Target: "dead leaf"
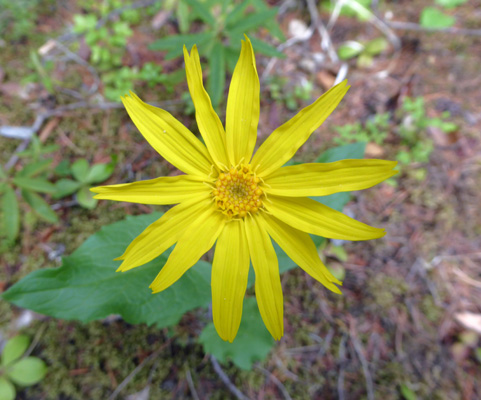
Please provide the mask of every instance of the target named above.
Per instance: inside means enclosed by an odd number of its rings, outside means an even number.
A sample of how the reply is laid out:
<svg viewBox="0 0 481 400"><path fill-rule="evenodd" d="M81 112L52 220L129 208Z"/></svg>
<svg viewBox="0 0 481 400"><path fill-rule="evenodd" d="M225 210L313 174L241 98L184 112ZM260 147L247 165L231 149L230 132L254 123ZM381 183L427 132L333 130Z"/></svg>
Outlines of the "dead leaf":
<svg viewBox="0 0 481 400"><path fill-rule="evenodd" d="M469 329L473 330L478 333L481 334L481 314L472 313L470 312L466 312L462 313L457 313L455 316L456 320L464 326Z"/></svg>

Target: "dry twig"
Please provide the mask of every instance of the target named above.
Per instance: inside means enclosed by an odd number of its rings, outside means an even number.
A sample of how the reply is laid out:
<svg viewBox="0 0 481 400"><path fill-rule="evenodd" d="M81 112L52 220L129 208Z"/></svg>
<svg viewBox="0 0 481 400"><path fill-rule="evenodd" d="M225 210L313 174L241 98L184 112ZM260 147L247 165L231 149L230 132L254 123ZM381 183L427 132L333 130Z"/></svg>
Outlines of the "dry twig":
<svg viewBox="0 0 481 400"><path fill-rule="evenodd" d="M286 400L292 400L292 398L285 387L279 379L273 374L268 370L256 365L255 368L263 372L266 376L266 377L272 381L283 395Z"/></svg>
<svg viewBox="0 0 481 400"><path fill-rule="evenodd" d="M227 375L223 370L215 357L211 355L210 358L212 364L215 371L224 384L226 385L229 390L237 399L242 400L249 400L249 398L242 393L231 381Z"/></svg>

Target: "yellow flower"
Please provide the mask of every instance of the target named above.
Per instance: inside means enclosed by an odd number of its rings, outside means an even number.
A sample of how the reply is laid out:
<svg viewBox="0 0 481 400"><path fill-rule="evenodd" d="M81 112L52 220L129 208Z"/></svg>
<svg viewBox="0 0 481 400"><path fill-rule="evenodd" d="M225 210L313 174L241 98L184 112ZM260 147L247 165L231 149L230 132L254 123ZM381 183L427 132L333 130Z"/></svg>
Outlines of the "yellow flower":
<svg viewBox="0 0 481 400"><path fill-rule="evenodd" d="M260 312L267 329L277 341L283 336L283 297L277 259L271 237L298 266L333 292L341 293L335 284L341 284L321 262L310 234L345 240L366 240L384 237L384 230L371 227L313 200L308 196L322 196L344 191L361 190L372 186L395 174L395 162L376 160L346 160L324 164L307 164L283 166L332 112L347 92L346 81L335 86L272 133L254 154L260 110L260 86L251 42L246 36L231 82L227 103L225 131L203 86L201 66L196 45L189 54L184 45L184 53L188 86L195 106L197 123L205 145L168 112L145 103L133 93L121 99L128 113L140 132L158 153L185 174L143 181L92 188L96 198L147 204L177 204L142 232L118 259L123 261L118 271L126 271L149 262L176 244L166 263L150 286L155 294L172 285L216 243L211 277L213 320L218 333L222 339L233 342L240 324L250 262L255 270L255 292Z"/></svg>

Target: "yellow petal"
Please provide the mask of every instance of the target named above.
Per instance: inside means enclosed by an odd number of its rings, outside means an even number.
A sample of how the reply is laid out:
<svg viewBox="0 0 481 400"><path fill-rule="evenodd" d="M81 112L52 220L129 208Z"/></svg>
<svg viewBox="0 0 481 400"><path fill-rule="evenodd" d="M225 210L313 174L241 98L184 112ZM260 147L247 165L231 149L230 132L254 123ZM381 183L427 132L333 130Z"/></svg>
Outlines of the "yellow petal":
<svg viewBox="0 0 481 400"><path fill-rule="evenodd" d="M115 260L124 260L118 269L118 271L126 271L149 262L160 255L178 241L185 229L197 220L199 213L206 209L211 207L212 200L210 195L196 195L191 198L191 200L184 202L168 210L161 218L150 225L138 236L129 245L122 256L119 257Z"/></svg>
<svg viewBox="0 0 481 400"><path fill-rule="evenodd" d="M196 120L201 134L209 152L219 169L224 170L229 167L227 158L225 142L225 134L224 129L220 120L212 106L210 98L203 85L201 68L199 55L196 47L194 44L190 56L184 45L184 54L186 73L189 90L196 110Z"/></svg>
<svg viewBox="0 0 481 400"><path fill-rule="evenodd" d="M316 246L308 234L300 231L265 213L263 216L268 234L273 238L290 258L301 268L315 279L332 291L336 293L341 293L339 289L333 283L341 285L342 283L334 277L321 261L317 252Z"/></svg>
<svg viewBox="0 0 481 400"><path fill-rule="evenodd" d="M143 136L158 153L168 161L180 170L188 174L202 176L207 176L211 173L213 162L206 148L187 128L166 111L145 103L137 97L134 93L130 92L130 96L123 97L122 101L130 117Z"/></svg>
<svg viewBox="0 0 481 400"><path fill-rule="evenodd" d="M268 175L286 163L306 141L310 136L314 130L318 128L337 106L348 90L350 86L346 86L347 81L343 81L329 90L312 104L302 110L295 116L273 132L260 147L254 156L251 163L254 169L259 176L263 177Z"/></svg>
<svg viewBox="0 0 481 400"><path fill-rule="evenodd" d="M150 286L153 292L156 293L166 289L174 283L191 267L199 260L201 256L209 250L214 244L225 224L225 216L212 204L200 214L198 211L196 220L188 225L179 239L175 247L164 266Z"/></svg>
<svg viewBox="0 0 481 400"><path fill-rule="evenodd" d="M254 216L245 218L245 222L246 234L252 263L255 273L255 289L256 297L260 313L267 328L275 340L279 340L283 335L283 297L277 258L275 251L270 238L265 229L262 218L255 214Z"/></svg>
<svg viewBox="0 0 481 400"><path fill-rule="evenodd" d="M176 204L191 199L193 195L204 192L209 193L212 189L204 183L205 178L188 175L179 175L181 176L163 177L131 183L96 187L89 189L93 192L98 194L93 197L96 199L104 199L145 204Z"/></svg>
<svg viewBox="0 0 481 400"><path fill-rule="evenodd" d="M212 288L212 302L213 322L220 337L224 340L231 342L234 340L240 325L242 313L244 296L246 291L249 268L249 251L246 238L244 224L243 220L232 220L226 224L217 241L212 270L211 284Z"/></svg>
<svg viewBox="0 0 481 400"><path fill-rule="evenodd" d="M385 235L385 230L372 227L351 218L346 215L309 198L293 198L270 195L264 205L273 216L281 220L287 224L299 230L316 235L334 239L350 240L354 241L376 239Z"/></svg>
<svg viewBox="0 0 481 400"><path fill-rule="evenodd" d="M280 168L264 179L265 185L264 191L271 194L293 197L320 196L324 196L339 192L359 190L365 189L373 186L398 173L392 170L398 162L370 159L368 160L345 160L329 163L302 164Z"/></svg>
<svg viewBox="0 0 481 400"><path fill-rule="evenodd" d="M230 86L227 104L226 119L226 133L227 149L230 161L232 165L238 165L242 159L245 164L250 161L257 137L257 128L259 120L260 106L260 87L259 80L256 68L254 52L250 40L246 37L246 42L242 41L242 46L241 53L233 74Z"/></svg>

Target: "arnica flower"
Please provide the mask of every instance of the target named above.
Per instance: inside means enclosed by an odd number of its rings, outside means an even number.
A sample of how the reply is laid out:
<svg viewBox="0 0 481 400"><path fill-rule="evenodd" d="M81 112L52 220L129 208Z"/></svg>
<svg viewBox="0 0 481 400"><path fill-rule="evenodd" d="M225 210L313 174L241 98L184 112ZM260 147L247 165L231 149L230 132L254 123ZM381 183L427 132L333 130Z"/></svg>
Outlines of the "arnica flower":
<svg viewBox="0 0 481 400"><path fill-rule="evenodd" d="M216 244L211 276L213 320L220 338L233 342L239 328L251 261L255 274L255 292L260 313L267 328L277 341L283 336L283 296L277 259L271 237L298 266L333 292L341 293L337 286L341 284L321 262L310 234L345 240L367 240L384 237L385 231L357 221L314 200L309 196L324 196L339 192L366 189L394 175L395 162L379 160L346 160L324 164L314 163L284 166L336 107L349 89L345 81L335 86L272 133L254 154L260 110L260 86L251 41L246 37L231 81L227 104L225 128L213 108L209 96L203 86L201 66L197 47L193 46L190 55L184 45L185 66L189 90L196 110L196 120L205 145L181 123L166 111L145 103L132 92L121 99L131 119L150 145L164 158L185 174L130 183L92 188L96 198L138 203L163 205L176 204L159 219L146 228L127 248L117 260L123 260L118 270L124 272L151 261L175 244L167 261L150 286L154 293L160 292L172 285L209 250Z"/></svg>

